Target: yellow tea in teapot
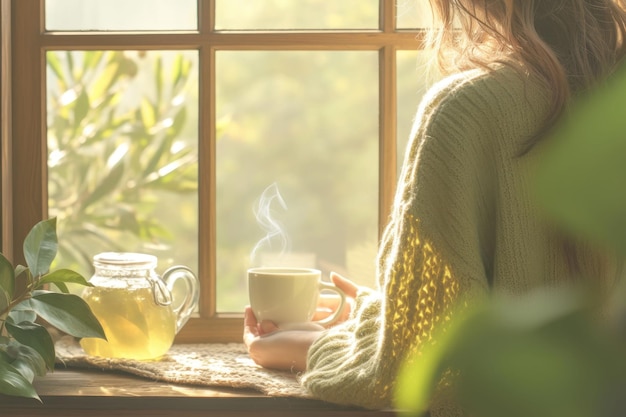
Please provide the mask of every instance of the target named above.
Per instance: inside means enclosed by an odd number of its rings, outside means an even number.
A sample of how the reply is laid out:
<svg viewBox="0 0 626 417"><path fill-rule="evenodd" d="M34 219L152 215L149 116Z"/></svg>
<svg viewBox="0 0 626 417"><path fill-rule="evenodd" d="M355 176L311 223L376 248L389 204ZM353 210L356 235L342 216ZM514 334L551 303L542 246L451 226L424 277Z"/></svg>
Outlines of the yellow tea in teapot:
<svg viewBox="0 0 626 417"><path fill-rule="evenodd" d="M108 340L93 338L84 338L79 342L87 354L112 358L154 359L166 353L171 346L176 333L176 326L177 314L169 307L155 304L153 293L149 287L122 290L118 288L96 287L87 287L82 296L102 325Z"/></svg>
<svg viewBox="0 0 626 417"><path fill-rule="evenodd" d="M172 266L160 276L154 271L158 260L154 256L140 253L118 252L103 252L93 257L94 274L89 281L92 286L84 288L82 296L102 325L107 339L86 338L81 340L82 349L89 355L111 358L122 358L142 360L157 359L168 351L172 344L175 336L192 314L198 303L199 291L199 281L190 269L184 266ZM186 291L176 291L172 294L173 288L184 288Z"/></svg>

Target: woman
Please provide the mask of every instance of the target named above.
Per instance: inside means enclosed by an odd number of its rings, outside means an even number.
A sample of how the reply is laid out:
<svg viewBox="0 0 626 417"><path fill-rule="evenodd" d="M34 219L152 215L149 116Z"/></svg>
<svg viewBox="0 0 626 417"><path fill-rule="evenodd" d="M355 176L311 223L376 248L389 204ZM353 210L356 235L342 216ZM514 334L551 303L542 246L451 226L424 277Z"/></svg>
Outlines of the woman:
<svg viewBox="0 0 626 417"><path fill-rule="evenodd" d="M390 219L382 239L378 260L379 292L357 287L339 276L332 279L356 300L348 320L325 331L280 331L271 323L258 323L250 311L246 311L244 340L253 359L265 367L303 370L302 383L317 397L332 402L378 408L390 406L394 380L402 359L430 342L434 331L445 325L459 299L477 300L491 292L523 294L535 288L565 283L582 276L602 277L607 286L619 275L618 262L585 245L568 238L544 216L532 197L531 172L543 146L542 138L565 110L571 99L597 85L615 70L626 50L626 0L430 0L444 30L432 35L441 66L451 74L432 88L419 106ZM461 414L452 404L442 401L432 406L432 416ZM461 31L452 30L460 21Z"/></svg>

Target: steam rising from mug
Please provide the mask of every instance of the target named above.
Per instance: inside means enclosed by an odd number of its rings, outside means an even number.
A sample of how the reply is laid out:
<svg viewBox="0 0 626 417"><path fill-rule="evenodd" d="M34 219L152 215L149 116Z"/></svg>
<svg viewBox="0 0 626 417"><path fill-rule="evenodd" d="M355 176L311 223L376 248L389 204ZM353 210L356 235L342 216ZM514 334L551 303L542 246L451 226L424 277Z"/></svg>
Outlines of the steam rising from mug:
<svg viewBox="0 0 626 417"><path fill-rule="evenodd" d="M257 203L256 207L254 207L254 213L257 221L261 227L266 232L266 236L257 242L250 254L250 261L253 265L257 264L256 258L259 251L264 250L279 253L279 258L288 252L290 243L287 235L278 221L273 218L272 205L278 203L283 210L287 210L287 206L279 191L276 183L273 183L264 190Z"/></svg>

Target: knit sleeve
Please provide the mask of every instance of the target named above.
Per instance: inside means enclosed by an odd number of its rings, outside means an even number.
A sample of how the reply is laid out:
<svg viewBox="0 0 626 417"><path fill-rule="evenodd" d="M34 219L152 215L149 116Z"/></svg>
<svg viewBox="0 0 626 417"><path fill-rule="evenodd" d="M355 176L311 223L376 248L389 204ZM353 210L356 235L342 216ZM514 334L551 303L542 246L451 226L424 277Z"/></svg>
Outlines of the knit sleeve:
<svg viewBox="0 0 626 417"><path fill-rule="evenodd" d="M380 291L362 292L358 297L356 310L352 319L325 332L310 348L307 371L302 378L303 385L318 398L335 403L355 405L377 409L391 406L396 373L406 356L433 342L433 335L448 323L461 294L464 298L482 297L486 293L490 246L488 228L489 216L489 152L483 138L490 135L482 106L463 85L452 84L440 89L420 110L400 181L391 218L382 239L378 262L378 273L381 284Z"/></svg>

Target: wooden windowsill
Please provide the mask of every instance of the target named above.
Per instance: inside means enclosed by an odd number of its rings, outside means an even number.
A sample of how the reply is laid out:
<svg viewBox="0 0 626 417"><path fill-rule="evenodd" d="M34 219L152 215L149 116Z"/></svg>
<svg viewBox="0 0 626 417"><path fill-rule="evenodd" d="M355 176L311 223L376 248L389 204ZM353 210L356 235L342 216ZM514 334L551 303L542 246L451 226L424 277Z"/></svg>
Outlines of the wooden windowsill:
<svg viewBox="0 0 626 417"><path fill-rule="evenodd" d="M35 417L39 416L54 417L98 417L102 416L129 417L149 416L154 417L174 416L179 417L209 417L214 416L235 417L239 416L270 417L357 416L386 417L397 416L393 411L374 411L343 407L315 400L292 398L269 397L254 391L239 390L223 388L212 388L172 384L152 381L125 374L82 370L59 370L35 381L35 387L42 400L43 404L31 399L0 396L0 416Z"/></svg>

